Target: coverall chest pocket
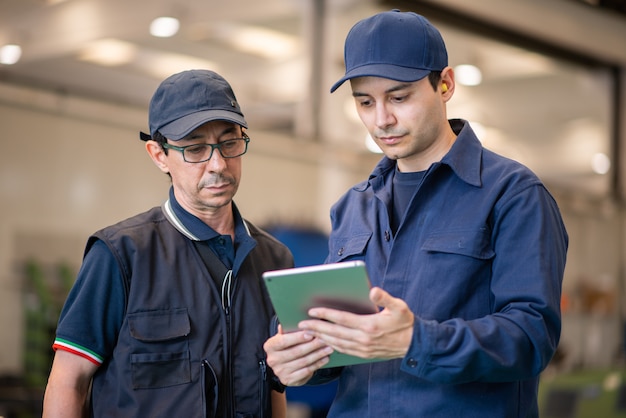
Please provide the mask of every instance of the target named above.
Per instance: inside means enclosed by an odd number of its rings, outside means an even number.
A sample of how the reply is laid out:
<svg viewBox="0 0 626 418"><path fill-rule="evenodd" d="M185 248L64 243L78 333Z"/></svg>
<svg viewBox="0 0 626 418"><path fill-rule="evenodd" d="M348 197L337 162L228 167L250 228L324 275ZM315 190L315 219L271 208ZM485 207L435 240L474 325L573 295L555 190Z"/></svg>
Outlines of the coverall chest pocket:
<svg viewBox="0 0 626 418"><path fill-rule="evenodd" d="M329 243L329 262L333 263L342 261L351 260L363 259L367 245L371 237L372 233L366 233L362 234L359 234L348 237L339 237L332 239Z"/></svg>
<svg viewBox="0 0 626 418"><path fill-rule="evenodd" d="M481 228L479 229L442 231L430 234L425 241L421 248L432 253L444 253L461 255L481 260L487 260L493 258L495 254L490 242L490 234L487 228Z"/></svg>
<svg viewBox="0 0 626 418"><path fill-rule="evenodd" d="M191 372L188 336L190 332L190 320L186 309L167 310L143 312L128 314L128 320L132 346L130 357L133 389L140 389L165 387L187 383L191 381Z"/></svg>

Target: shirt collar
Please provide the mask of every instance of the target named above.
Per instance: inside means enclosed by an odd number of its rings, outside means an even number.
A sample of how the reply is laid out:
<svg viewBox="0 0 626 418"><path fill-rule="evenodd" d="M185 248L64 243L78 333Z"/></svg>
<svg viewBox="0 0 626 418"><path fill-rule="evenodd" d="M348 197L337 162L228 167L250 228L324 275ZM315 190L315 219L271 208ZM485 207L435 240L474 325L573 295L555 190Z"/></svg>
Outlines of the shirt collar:
<svg viewBox="0 0 626 418"><path fill-rule="evenodd" d="M174 194L173 187L171 187L169 193L169 199L163 204L162 208L165 215L172 225L191 240L200 241L205 241L220 236L217 232L206 224L201 220L184 209L177 201ZM241 237L250 235L247 225L241 216L236 206L233 201L233 212L235 224L235 234L236 240Z"/></svg>
<svg viewBox="0 0 626 418"><path fill-rule="evenodd" d="M482 146L469 124L466 120L458 119L450 119L449 122L457 137L451 148L441 161L433 164L433 166L444 164L448 165L460 179L469 184L478 187L483 184L480 177L481 171L480 169L482 160ZM396 162L384 156L370 176L370 182L376 183L375 178L379 178L379 182L392 170L396 168Z"/></svg>
<svg viewBox="0 0 626 418"><path fill-rule="evenodd" d="M453 119L449 120L452 130L457 134L457 138L453 144L449 152L442 158L441 163L450 166L457 176L462 180L471 185L478 187L482 186L481 175L482 153L483 150L482 145L467 121L460 119Z"/></svg>

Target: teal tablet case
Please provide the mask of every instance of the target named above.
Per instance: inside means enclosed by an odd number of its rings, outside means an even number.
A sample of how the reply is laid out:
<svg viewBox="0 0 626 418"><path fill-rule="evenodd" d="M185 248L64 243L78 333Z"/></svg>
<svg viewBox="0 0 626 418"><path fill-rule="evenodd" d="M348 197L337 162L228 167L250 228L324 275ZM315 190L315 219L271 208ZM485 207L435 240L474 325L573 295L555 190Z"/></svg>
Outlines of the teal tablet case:
<svg viewBox="0 0 626 418"><path fill-rule="evenodd" d="M369 314L378 312L378 308L369 300L370 285L364 262L360 261L351 261L347 262L310 266L264 272L263 278L275 310L284 332L297 331L299 322L309 318L307 312L311 307L319 306L348 311L359 314ZM365 359L337 352L330 355L330 361L324 368L380 361L379 359Z"/></svg>

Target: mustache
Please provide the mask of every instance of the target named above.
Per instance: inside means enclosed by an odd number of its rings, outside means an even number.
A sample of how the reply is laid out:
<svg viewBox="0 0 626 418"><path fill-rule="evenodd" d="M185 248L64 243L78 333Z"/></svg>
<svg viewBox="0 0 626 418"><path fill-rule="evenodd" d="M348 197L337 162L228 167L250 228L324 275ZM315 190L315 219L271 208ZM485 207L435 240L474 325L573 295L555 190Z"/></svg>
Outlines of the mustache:
<svg viewBox="0 0 626 418"><path fill-rule="evenodd" d="M225 175L218 173L213 173L207 178L202 179L199 185L199 188L209 187L226 184L233 185L235 184L235 180L233 177Z"/></svg>

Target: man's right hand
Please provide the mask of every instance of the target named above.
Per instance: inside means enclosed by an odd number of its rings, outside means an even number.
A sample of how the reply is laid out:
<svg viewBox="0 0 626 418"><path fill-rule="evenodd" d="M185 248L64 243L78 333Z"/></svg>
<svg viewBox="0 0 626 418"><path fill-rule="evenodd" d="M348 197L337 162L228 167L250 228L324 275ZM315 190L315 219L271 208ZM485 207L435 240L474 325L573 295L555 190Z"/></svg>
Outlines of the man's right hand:
<svg viewBox="0 0 626 418"><path fill-rule="evenodd" d="M301 386L311 379L313 373L329 362L329 356L334 350L322 341L314 337L310 334L304 331L299 331L284 333L279 325L279 332L265 342L264 349L267 354L267 363L272 369L275 375L280 379L281 383L287 386Z"/></svg>

